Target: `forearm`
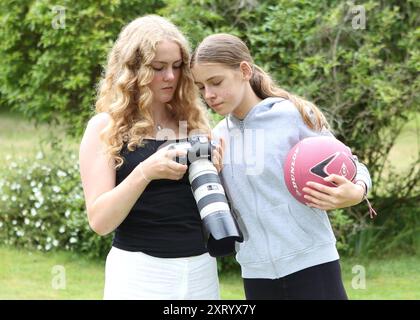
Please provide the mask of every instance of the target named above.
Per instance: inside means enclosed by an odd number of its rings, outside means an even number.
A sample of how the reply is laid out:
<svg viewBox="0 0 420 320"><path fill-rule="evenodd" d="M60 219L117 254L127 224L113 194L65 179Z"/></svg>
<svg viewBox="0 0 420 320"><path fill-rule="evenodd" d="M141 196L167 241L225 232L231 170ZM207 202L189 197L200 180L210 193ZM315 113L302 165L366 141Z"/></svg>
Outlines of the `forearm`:
<svg viewBox="0 0 420 320"><path fill-rule="evenodd" d="M118 185L110 191L104 193L97 198L88 210L89 223L92 229L97 233L101 235L106 235L116 229L126 217L138 199L144 191L149 182L142 173L142 168L140 164Z"/></svg>

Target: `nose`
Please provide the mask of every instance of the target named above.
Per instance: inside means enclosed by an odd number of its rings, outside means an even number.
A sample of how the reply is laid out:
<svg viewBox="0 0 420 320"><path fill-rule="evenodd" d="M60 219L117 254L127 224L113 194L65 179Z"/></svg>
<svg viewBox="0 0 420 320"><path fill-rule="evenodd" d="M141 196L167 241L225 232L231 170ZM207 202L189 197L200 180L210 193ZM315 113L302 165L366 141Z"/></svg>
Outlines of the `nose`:
<svg viewBox="0 0 420 320"><path fill-rule="evenodd" d="M164 81L170 81L174 80L175 76L174 77L174 72L173 68L169 67L166 71L164 75Z"/></svg>
<svg viewBox="0 0 420 320"><path fill-rule="evenodd" d="M216 97L215 96L215 95L213 91L208 88L204 88L204 96L205 100L210 100Z"/></svg>

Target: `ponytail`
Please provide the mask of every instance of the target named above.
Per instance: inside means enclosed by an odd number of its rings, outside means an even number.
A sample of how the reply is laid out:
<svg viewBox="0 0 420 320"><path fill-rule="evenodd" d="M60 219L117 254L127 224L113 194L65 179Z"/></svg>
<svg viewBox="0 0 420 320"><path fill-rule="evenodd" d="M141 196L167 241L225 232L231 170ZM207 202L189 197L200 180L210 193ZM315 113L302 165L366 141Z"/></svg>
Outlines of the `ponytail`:
<svg viewBox="0 0 420 320"><path fill-rule="evenodd" d="M283 89L277 86L270 76L262 69L253 63L253 74L250 80L250 85L257 96L261 99L265 99L269 97L278 97L286 99L293 103L300 113L306 125L313 130L320 131L325 128L330 129L328 122L322 112L312 103L296 95L294 95Z"/></svg>

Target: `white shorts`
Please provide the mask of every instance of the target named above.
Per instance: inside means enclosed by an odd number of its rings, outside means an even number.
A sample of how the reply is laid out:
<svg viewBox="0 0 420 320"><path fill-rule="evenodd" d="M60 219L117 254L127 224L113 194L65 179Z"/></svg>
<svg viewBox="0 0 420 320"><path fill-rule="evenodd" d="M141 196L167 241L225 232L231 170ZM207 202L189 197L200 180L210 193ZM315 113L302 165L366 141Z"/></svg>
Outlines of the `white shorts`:
<svg viewBox="0 0 420 320"><path fill-rule="evenodd" d="M106 259L105 274L104 300L117 300L121 299L132 300L136 299L149 300L178 300L182 299L195 300L215 300L220 299L216 259L212 257L207 253L197 256L181 258L159 258L148 255L141 252L131 252L112 247Z"/></svg>

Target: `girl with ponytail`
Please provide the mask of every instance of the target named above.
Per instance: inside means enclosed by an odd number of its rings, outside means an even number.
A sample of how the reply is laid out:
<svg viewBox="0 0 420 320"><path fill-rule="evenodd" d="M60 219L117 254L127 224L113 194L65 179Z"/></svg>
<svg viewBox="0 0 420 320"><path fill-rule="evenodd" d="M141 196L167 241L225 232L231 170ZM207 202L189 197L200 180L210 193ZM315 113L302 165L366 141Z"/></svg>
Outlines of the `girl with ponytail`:
<svg viewBox="0 0 420 320"><path fill-rule="evenodd" d="M306 206L295 200L288 192L283 179L282 168L288 151L303 138L320 135L332 135L326 118L314 104L277 86L268 74L255 64L245 43L235 36L227 34L216 34L207 37L197 46L190 63L194 79L206 104L217 113L226 117L213 130L213 138L224 139L223 168L220 174L233 211L244 234L245 241L237 246L236 260L240 263L246 299L348 299L342 281L335 236L325 210L348 207L360 203L371 186L371 180L367 168L356 160L357 168L356 184L339 175L329 175L326 180L335 183L338 187L332 188L314 183L304 190L308 194Z"/></svg>

